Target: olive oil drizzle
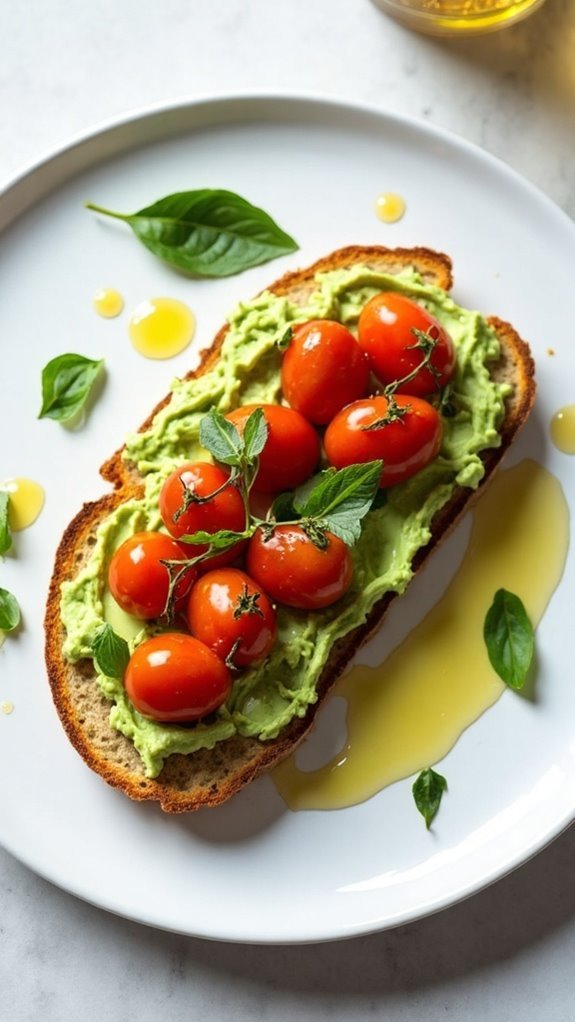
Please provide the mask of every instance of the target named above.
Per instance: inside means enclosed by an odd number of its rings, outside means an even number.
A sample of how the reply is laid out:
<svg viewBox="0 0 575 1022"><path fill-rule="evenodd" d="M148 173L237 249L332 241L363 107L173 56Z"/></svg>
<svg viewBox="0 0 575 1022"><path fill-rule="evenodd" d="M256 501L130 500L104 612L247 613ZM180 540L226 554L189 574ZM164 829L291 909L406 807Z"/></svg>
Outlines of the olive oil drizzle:
<svg viewBox="0 0 575 1022"><path fill-rule="evenodd" d="M490 666L483 641L483 621L496 589L502 586L520 594L534 626L538 623L562 575L569 538L569 510L559 481L543 467L530 459L496 476L474 511L471 537L462 563L441 599L385 662L375 667L355 666L339 681L332 695L347 699L347 738L342 749L319 770L305 771L297 767L298 752L273 771L276 787L290 809L333 809L360 803L393 782L412 775L444 757L465 729L499 698L505 688ZM544 532L539 528L542 519L548 524Z"/></svg>

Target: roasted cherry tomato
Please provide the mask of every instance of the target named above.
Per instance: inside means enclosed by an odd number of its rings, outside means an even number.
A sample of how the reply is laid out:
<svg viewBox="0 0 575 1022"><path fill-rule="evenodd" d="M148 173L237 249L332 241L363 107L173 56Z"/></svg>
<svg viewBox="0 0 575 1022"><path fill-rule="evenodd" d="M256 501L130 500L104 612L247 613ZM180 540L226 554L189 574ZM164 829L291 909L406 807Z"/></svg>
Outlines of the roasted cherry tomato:
<svg viewBox="0 0 575 1022"><path fill-rule="evenodd" d="M380 485L386 487L409 478L431 461L439 453L442 437L441 419L435 407L423 399L406 395L399 395L391 399L379 396L355 402L345 408L332 421L325 432L324 443L328 461L338 469L354 464L383 459L384 464Z"/></svg>
<svg viewBox="0 0 575 1022"><path fill-rule="evenodd" d="M266 519L266 517L272 506L276 495L262 492L252 489L249 495L249 502L250 512L253 516L262 520Z"/></svg>
<svg viewBox="0 0 575 1022"><path fill-rule="evenodd" d="M235 485L228 483L229 473L208 462L186 462L168 476L161 489L159 499L160 512L166 528L176 538L199 531L216 532L220 530L242 531L245 527L246 516L242 498ZM228 550L209 558L205 563L210 569L232 562L243 549L243 544L238 544ZM186 548L187 556L194 557L204 553L209 547L189 544ZM198 498L211 498L198 503Z"/></svg>
<svg viewBox="0 0 575 1022"><path fill-rule="evenodd" d="M320 452L320 444L319 437L312 425L296 410L279 405L263 404L254 404L241 407L227 414L226 418L233 422L241 433L248 417L257 408L262 408L268 427L268 435L265 446L260 456L258 471L255 482L256 489L265 492L275 493L296 488L313 474L319 460Z"/></svg>
<svg viewBox="0 0 575 1022"><path fill-rule="evenodd" d="M267 539L263 530L258 529L249 543L247 558L247 569L251 577L275 600L293 607L313 610L325 607L337 601L348 589L353 577L353 564L349 549L339 538L328 532L326 536L327 546L321 550L299 525L280 524L274 528L273 533Z"/></svg>
<svg viewBox="0 0 575 1022"><path fill-rule="evenodd" d="M108 571L108 584L113 597L124 611L141 619L152 619L160 616L164 611L169 589L169 577L167 569L160 560L186 560L186 554L176 541L163 533L150 531L137 533L122 543L112 556ZM175 591L176 607L188 593L198 573L192 566L178 584Z"/></svg>
<svg viewBox="0 0 575 1022"><path fill-rule="evenodd" d="M209 572L200 578L191 591L187 614L190 631L225 661L229 656L234 667L245 667L265 659L273 647L276 636L276 617L274 608L267 596L248 575L239 570L228 568Z"/></svg>
<svg viewBox="0 0 575 1022"><path fill-rule="evenodd" d="M187 722L196 720L209 714L219 707L227 698L231 687L231 674L223 661L209 648L192 636L174 632L164 634L148 639L136 648L130 659L124 678L125 689L132 703L141 714L159 721L170 722Z"/></svg>
<svg viewBox="0 0 575 1022"><path fill-rule="evenodd" d="M375 296L366 304L361 313L358 326L358 339L360 347L367 353L372 371L383 384L389 384L404 378L414 371L424 358L426 345L425 337L430 338L434 345L428 366L424 367L408 382L399 386L397 392L421 396L435 392L449 382L454 372L456 358L453 343L448 333L438 320L416 302L396 292L384 292Z"/></svg>
<svg viewBox="0 0 575 1022"><path fill-rule="evenodd" d="M349 330L338 322L327 320L313 320L294 328L292 338L283 358L281 379L283 393L289 404L311 422L318 424L327 424L341 408L367 393L370 368L368 359Z"/></svg>

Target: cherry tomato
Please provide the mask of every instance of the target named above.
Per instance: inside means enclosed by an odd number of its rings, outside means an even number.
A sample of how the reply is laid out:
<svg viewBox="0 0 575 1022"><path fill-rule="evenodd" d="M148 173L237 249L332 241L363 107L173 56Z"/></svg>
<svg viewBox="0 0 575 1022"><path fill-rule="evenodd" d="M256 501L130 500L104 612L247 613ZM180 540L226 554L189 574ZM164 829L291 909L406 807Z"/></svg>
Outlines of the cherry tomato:
<svg viewBox="0 0 575 1022"><path fill-rule="evenodd" d="M174 632L164 634L148 639L136 648L130 659L124 678L125 689L132 703L140 713L159 721L170 722L187 722L196 720L213 712L227 699L231 686L231 675L225 664L209 648L192 636Z"/></svg>
<svg viewBox="0 0 575 1022"><path fill-rule="evenodd" d="M380 486L385 487L405 480L429 463L439 453L442 437L442 428L440 415L430 403L420 398L406 395L397 395L392 401L384 396L378 396L353 403L339 413L328 426L324 438L325 449L329 463L339 469L353 464L382 459L384 463Z"/></svg>
<svg viewBox="0 0 575 1022"><path fill-rule="evenodd" d="M337 601L348 589L353 577L353 564L348 547L335 535L326 532L327 544L326 549L319 549L299 525L281 524L275 527L270 537L266 539L263 531L259 528L250 541L247 557L248 574L275 600L293 607L313 610L325 607Z"/></svg>
<svg viewBox="0 0 575 1022"><path fill-rule="evenodd" d="M188 462L181 465L167 477L160 492L159 501L160 512L166 528L176 538L199 531L216 532L220 530L242 531L245 527L245 511L242 498L238 490L232 483L225 485L230 473L208 462ZM206 560L205 564L209 569L232 562L243 549L244 544L237 544L231 548ZM208 546L188 544L185 548L187 557L199 556L207 550ZM202 503L195 502L193 497L206 497L218 490L216 495Z"/></svg>
<svg viewBox="0 0 575 1022"><path fill-rule="evenodd" d="M271 508L275 499L275 495L271 493L265 493L252 489L249 495L249 505L251 514L255 517L264 520Z"/></svg>
<svg viewBox="0 0 575 1022"><path fill-rule="evenodd" d="M408 382L398 387L397 392L421 396L435 392L449 382L454 373L456 357L453 343L448 333L438 320L416 302L396 292L385 292L375 296L366 304L361 313L358 326L358 339L360 347L367 353L372 371L383 384L390 384L410 374L423 360L425 352L415 331L420 331L436 342L429 364L432 368L424 367Z"/></svg>
<svg viewBox="0 0 575 1022"><path fill-rule="evenodd" d="M212 571L204 575L194 586L190 595L187 614L190 631L225 661L230 654L234 667L245 667L265 659L273 647L276 636L276 617L274 608L266 595L247 574L237 569L229 568Z"/></svg>
<svg viewBox="0 0 575 1022"><path fill-rule="evenodd" d="M254 404L241 407L227 414L226 418L233 422L241 433L248 417L258 407L262 407L268 428L268 435L265 446L260 456L258 471L255 482L256 489L264 492L275 493L296 488L313 474L319 460L320 452L320 443L318 435L311 424L296 410L279 405L265 404Z"/></svg>
<svg viewBox="0 0 575 1022"><path fill-rule="evenodd" d="M167 569L160 560L186 560L187 555L176 541L163 533L150 531L137 533L122 543L112 556L108 571L108 584L113 597L123 610L136 617L147 620L159 617L164 610L169 591L169 577ZM197 571L191 566L175 589L176 605L186 596L197 576Z"/></svg>
<svg viewBox="0 0 575 1022"><path fill-rule="evenodd" d="M318 424L327 424L341 408L367 393L370 368L368 359L349 330L340 323L328 320L313 320L294 328L292 338L283 358L281 379L284 396L291 406L312 422Z"/></svg>

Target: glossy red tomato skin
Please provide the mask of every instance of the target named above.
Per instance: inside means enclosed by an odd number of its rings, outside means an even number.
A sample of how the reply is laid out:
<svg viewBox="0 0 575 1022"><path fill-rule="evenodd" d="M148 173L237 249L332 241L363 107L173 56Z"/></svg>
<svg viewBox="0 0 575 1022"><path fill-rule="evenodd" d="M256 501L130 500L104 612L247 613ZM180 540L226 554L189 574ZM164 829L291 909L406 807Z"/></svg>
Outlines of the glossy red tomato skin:
<svg viewBox="0 0 575 1022"><path fill-rule="evenodd" d="M418 342L411 329L421 330L437 342L430 361L437 374L426 367L421 369L411 381L397 388L397 393L406 393L419 396L435 393L449 382L453 375L456 361L456 353L450 336L438 320L416 302L397 292L384 292L375 296L365 305L360 315L358 327L358 343L367 355L374 375L385 385L392 383L406 376L421 363L425 353L420 349L411 347Z"/></svg>
<svg viewBox="0 0 575 1022"><path fill-rule="evenodd" d="M337 537L327 532L328 547L321 551L309 538L300 526L283 524L274 528L273 533L267 541L261 529L257 530L249 544L247 558L247 570L251 577L276 601L300 609L316 610L330 605L340 599L350 586L353 576L353 564L349 548Z"/></svg>
<svg viewBox="0 0 575 1022"><path fill-rule="evenodd" d="M252 404L236 409L225 416L242 432L247 418L257 408L262 408L268 427L268 438L259 460L259 467L255 482L255 489L267 493L276 493L296 488L313 474L320 457L320 439L313 426L297 410L280 405L264 404Z"/></svg>
<svg viewBox="0 0 575 1022"><path fill-rule="evenodd" d="M199 531L215 532L221 530L242 531L245 527L245 510L242 498L236 486L231 483L210 500L200 504L192 503L174 522L174 517L182 505L184 490L183 484L200 497L206 497L224 485L230 473L208 462L199 461L183 463L167 477L160 492L159 505L163 522L172 536L176 538ZM209 558L202 567L213 568L232 562L241 552L243 546L238 544L226 551ZM201 545L181 544L187 556L194 557L204 553L209 547Z"/></svg>
<svg viewBox="0 0 575 1022"><path fill-rule="evenodd" d="M132 654L124 678L125 689L132 703L141 714L161 722L191 722L206 716L219 707L228 697L231 687L231 677L229 669L210 649L194 637L181 633L173 632L160 635L144 641Z"/></svg>
<svg viewBox="0 0 575 1022"><path fill-rule="evenodd" d="M166 567L159 562L163 559L185 561L186 555L176 541L163 533L150 531L135 534L120 545L111 558L108 571L108 585L113 597L123 610L139 619L148 620L160 617L163 613L168 595L169 577ZM192 566L176 588L176 607L188 593L198 574Z"/></svg>
<svg viewBox="0 0 575 1022"><path fill-rule="evenodd" d="M385 487L401 482L413 475L430 462L440 451L442 436L442 425L440 416L435 407L423 399L407 395L397 395L395 399L398 406L408 408L406 415L398 421L389 422L376 430L361 429L383 418L388 411L389 403L386 397L378 396L353 403L339 413L328 426L324 438L324 446L329 463L339 470L353 464L382 459L384 463L380 486Z"/></svg>
<svg viewBox="0 0 575 1022"><path fill-rule="evenodd" d="M283 393L290 406L300 412L309 421L319 425L327 424L342 407L366 394L368 385L370 370L368 358L348 329L338 322L327 320L312 320L294 328L292 338L283 358L281 376Z"/></svg>
<svg viewBox="0 0 575 1022"><path fill-rule="evenodd" d="M264 660L271 651L275 642L277 631L275 610L269 598L245 572L231 568L222 568L203 575L195 584L190 595L187 611L188 624L192 634L205 644L224 660L233 652L233 664L237 667L246 667ZM240 608L247 595L252 610ZM234 645L239 641L239 645L234 651Z"/></svg>

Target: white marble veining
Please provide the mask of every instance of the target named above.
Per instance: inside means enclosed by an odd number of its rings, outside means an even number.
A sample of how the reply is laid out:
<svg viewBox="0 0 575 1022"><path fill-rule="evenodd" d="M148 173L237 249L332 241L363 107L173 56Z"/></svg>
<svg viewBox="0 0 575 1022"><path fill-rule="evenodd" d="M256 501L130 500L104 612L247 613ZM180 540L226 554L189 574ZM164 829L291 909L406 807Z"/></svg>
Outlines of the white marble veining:
<svg viewBox="0 0 575 1022"><path fill-rule="evenodd" d="M89 6L57 0L5 0L0 7L0 183L78 132L130 110L172 99L252 90L309 92L378 104L392 111L429 120L487 148L538 186L568 213L575 217L575 5L572 0L548 0L541 12L511 30L472 40L446 41L417 36L384 17L368 0L313 0L272 3L267 0L95 0ZM58 890L0 851L0 1022L86 1022L170 1019L292 1019L390 1019L405 1022L453 1019L566 1022L574 1017L572 967L575 944L575 831L571 830L528 864L483 893L430 919L373 937L314 947L264 948L214 944L153 931L95 909Z"/></svg>

